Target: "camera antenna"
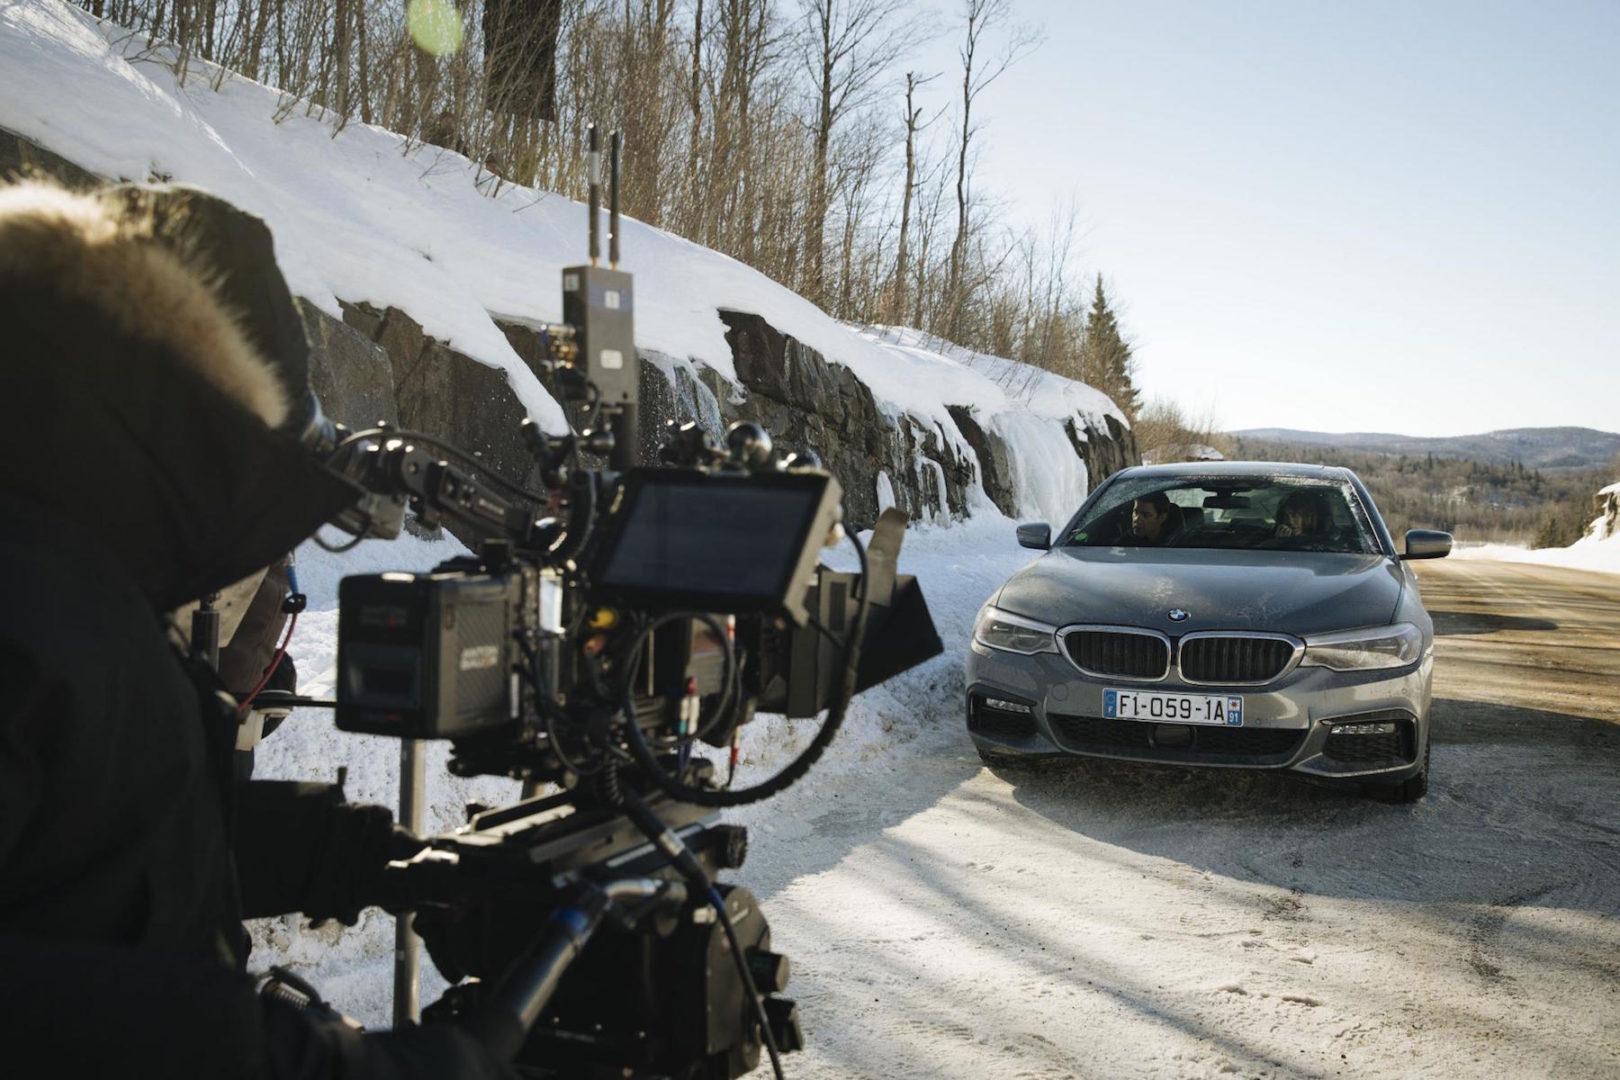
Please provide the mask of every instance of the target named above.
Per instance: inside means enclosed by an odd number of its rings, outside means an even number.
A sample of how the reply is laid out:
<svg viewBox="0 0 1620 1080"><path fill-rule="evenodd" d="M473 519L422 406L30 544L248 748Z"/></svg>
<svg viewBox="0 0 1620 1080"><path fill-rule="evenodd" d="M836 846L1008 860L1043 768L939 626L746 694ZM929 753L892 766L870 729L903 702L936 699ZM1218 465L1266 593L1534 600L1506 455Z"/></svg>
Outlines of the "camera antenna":
<svg viewBox="0 0 1620 1080"><path fill-rule="evenodd" d="M609 177L610 175L609 260L610 268L616 269L619 263L620 239L620 183L621 131L615 128L610 137Z"/></svg>
<svg viewBox="0 0 1620 1080"><path fill-rule="evenodd" d="M622 472L638 465L638 413L640 366L635 350L633 277L618 268L620 215L619 182L622 133L613 131L609 165L611 169L611 219L610 256L614 267L601 266L600 222L603 174L601 130L594 123L587 126L588 223L589 229L588 264L563 268L563 323L570 328L573 349L572 366L584 377L578 388L613 436L612 448L608 453L610 470Z"/></svg>
<svg viewBox="0 0 1620 1080"><path fill-rule="evenodd" d="M588 252L590 265L595 266L599 264L600 250L599 228L601 163L598 128L592 123L587 126L588 151L587 156L589 234Z"/></svg>

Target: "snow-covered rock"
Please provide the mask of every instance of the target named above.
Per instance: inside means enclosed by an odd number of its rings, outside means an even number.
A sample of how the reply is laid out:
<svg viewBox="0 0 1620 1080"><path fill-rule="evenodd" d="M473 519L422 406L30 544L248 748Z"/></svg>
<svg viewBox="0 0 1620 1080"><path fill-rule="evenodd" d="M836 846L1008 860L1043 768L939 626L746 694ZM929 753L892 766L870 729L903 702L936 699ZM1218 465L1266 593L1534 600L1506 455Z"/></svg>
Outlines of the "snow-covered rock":
<svg viewBox="0 0 1620 1080"><path fill-rule="evenodd" d="M1620 539L1620 481L1600 490L1594 498L1594 508L1598 514L1589 529L1589 539L1596 541Z"/></svg>
<svg viewBox="0 0 1620 1080"><path fill-rule="evenodd" d="M910 364L919 365L918 377L935 379L952 418L979 460L979 483L990 502L1005 516L1061 521L1067 518L1087 495L1091 485L1138 459L1134 437L1117 405L1094 388L1026 364L969 350L914 329L898 327L861 327L859 332Z"/></svg>

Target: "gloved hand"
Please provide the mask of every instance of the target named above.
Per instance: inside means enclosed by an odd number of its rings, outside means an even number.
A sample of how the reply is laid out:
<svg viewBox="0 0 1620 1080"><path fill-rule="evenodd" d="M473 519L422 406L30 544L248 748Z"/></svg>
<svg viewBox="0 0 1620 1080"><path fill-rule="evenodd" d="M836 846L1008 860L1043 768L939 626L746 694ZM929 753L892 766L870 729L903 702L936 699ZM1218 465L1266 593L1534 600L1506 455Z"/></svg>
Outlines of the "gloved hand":
<svg viewBox="0 0 1620 1080"><path fill-rule="evenodd" d="M245 917L252 918L299 912L316 919L334 918L352 926L363 907L384 903L389 898L383 883L389 861L409 858L426 845L395 824L391 812L380 806L346 803L338 786L282 781L255 781L239 786L236 855Z"/></svg>

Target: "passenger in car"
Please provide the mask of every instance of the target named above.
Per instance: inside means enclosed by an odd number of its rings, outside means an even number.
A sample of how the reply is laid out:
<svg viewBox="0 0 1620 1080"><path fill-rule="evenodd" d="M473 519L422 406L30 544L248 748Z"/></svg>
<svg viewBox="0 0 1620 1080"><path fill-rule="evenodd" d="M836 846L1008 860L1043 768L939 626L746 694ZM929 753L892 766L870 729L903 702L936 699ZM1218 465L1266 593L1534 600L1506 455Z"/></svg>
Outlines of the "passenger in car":
<svg viewBox="0 0 1620 1080"><path fill-rule="evenodd" d="M1164 492L1155 492L1134 500L1131 516L1131 537L1141 546L1166 546L1181 529L1181 516Z"/></svg>

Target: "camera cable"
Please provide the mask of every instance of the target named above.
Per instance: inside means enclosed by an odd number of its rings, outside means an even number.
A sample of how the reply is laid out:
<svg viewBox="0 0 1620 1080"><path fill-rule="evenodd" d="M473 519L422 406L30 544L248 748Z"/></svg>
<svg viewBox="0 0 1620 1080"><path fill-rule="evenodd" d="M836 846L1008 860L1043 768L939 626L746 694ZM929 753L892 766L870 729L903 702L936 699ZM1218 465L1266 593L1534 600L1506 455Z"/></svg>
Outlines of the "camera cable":
<svg viewBox="0 0 1620 1080"><path fill-rule="evenodd" d="M677 747L689 747L692 741L710 735L731 712L740 694L739 664L732 636L720 618L710 613L692 611L666 614L651 621L641 628L633 639L622 667L628 679L633 679L647 642L658 629L673 622L692 620L702 623L712 631L720 645L723 661L722 692L708 719L675 739L671 745ZM634 686L627 681L624 708L629 727L635 727Z"/></svg>
<svg viewBox="0 0 1620 1080"><path fill-rule="evenodd" d="M584 777L593 775L604 767L603 763L587 766L574 759L563 748L555 722L559 707L547 692L539 653L520 637L517 641L529 664L530 680L541 703L539 710L550 749L565 768L578 776Z"/></svg>
<svg viewBox="0 0 1620 1080"><path fill-rule="evenodd" d="M709 808L729 808L765 800L786 789L805 775L825 751L841 727L854 692L870 604L867 551L853 532L848 537L858 553L861 573L861 586L856 612L845 647L845 665L844 680L821 728L801 754L769 780L738 790L702 788L686 783L670 773L662 764L635 720L633 687L626 685L624 706L629 722L624 725L624 738L632 757L654 785L673 799Z"/></svg>
<svg viewBox="0 0 1620 1080"><path fill-rule="evenodd" d="M372 515L364 514L364 526L351 537L346 543L334 544L328 541L317 531L311 538L320 548L331 554L343 554L353 550L366 538L373 521Z"/></svg>
<svg viewBox="0 0 1620 1080"><path fill-rule="evenodd" d="M775 1080L783 1080L784 1075L778 1047L759 992L723 898L689 848L635 792L618 784L614 784L621 805L629 819L668 860L674 869L684 878L695 895L705 896L716 913L716 917L727 938L734 961L770 1060Z"/></svg>
<svg viewBox="0 0 1620 1080"><path fill-rule="evenodd" d="M269 683L285 658L301 612L307 607L307 598L299 588L295 564L289 555L287 569L289 592L282 602L281 609L290 616L283 638L258 682L238 705L238 718L246 717L250 711L254 702Z"/></svg>
<svg viewBox="0 0 1620 1080"><path fill-rule="evenodd" d="M255 686L241 701L238 707L238 717L245 717L251 709L253 703L278 669L287 652L292 636L297 624L298 615L295 611L291 616L282 640L266 669Z"/></svg>

